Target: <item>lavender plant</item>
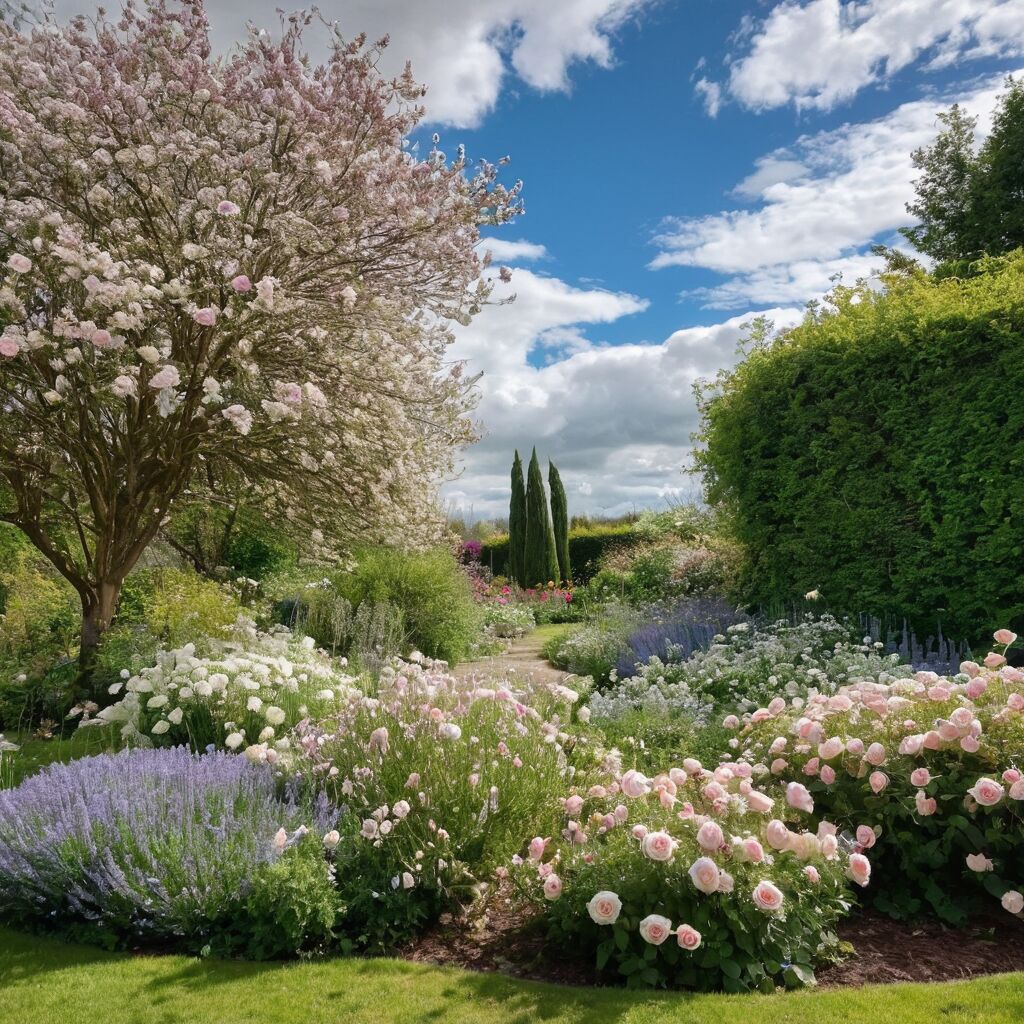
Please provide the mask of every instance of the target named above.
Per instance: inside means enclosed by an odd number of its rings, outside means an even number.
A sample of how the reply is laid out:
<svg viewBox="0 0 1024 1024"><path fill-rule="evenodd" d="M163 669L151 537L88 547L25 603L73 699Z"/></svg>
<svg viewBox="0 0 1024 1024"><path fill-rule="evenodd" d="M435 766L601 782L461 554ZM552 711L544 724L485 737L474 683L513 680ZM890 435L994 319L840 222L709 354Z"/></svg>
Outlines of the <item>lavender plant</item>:
<svg viewBox="0 0 1024 1024"><path fill-rule="evenodd" d="M45 769L12 790L0 791L0 914L12 922L57 928L111 944L173 938L191 949L210 943L231 949L245 947L252 932L268 930L248 910L271 904L260 891L268 884L280 889L282 876L293 866L308 874L309 857L319 861L320 891L306 883L307 902L319 901L320 909L295 929L277 928L280 939L273 947L260 940L267 955L295 952L312 936L325 939L333 922L333 892L320 838L332 828L337 814L324 799L307 805L291 794L280 795L271 768L218 752L198 756L181 747L161 750L138 749L90 757Z"/></svg>

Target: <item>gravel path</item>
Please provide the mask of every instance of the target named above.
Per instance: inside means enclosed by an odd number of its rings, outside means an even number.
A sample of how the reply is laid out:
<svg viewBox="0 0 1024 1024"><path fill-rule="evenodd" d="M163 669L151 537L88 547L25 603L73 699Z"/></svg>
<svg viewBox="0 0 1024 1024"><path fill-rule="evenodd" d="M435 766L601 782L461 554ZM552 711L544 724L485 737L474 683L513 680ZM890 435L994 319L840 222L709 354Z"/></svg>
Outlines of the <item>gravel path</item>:
<svg viewBox="0 0 1024 1024"><path fill-rule="evenodd" d="M546 661L541 652L545 637L536 633L531 633L515 641L505 653L461 664L455 667L453 674L460 678L475 676L483 678L500 678L511 672L521 676L529 676L540 682L560 683L569 678L571 674L555 668Z"/></svg>

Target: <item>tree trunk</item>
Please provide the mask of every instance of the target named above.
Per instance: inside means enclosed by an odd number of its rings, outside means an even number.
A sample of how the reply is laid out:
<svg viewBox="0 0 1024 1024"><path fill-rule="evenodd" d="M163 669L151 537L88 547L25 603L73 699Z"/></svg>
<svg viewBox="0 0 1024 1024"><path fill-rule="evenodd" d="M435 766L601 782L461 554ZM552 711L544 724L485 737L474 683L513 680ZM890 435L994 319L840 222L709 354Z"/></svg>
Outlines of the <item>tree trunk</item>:
<svg viewBox="0 0 1024 1024"><path fill-rule="evenodd" d="M88 595L82 594L82 618L78 675L75 697L87 697L95 699L93 676L98 649L102 636L110 626L115 614L123 580L107 580L99 582Z"/></svg>

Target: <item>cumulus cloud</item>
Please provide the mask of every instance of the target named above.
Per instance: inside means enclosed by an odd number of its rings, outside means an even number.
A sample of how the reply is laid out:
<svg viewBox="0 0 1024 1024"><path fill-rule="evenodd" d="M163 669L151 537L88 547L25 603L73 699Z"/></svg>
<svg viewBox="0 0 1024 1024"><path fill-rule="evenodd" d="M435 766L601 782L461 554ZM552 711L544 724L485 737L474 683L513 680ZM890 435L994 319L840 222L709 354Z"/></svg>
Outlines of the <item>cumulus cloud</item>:
<svg viewBox="0 0 1024 1024"><path fill-rule="evenodd" d="M382 68L390 75L399 72L410 59L416 79L429 87L426 104L431 122L474 128L495 105L503 87L515 78L540 91L566 91L569 87L571 66L588 62L607 69L613 64L613 39L617 29L655 0L470 0L323 0L317 5L324 18L337 21L347 39L365 31L371 41L390 34L391 44L383 55ZM215 47L224 51L243 36L247 21L271 30L279 24L278 0L207 0ZM57 15L68 16L95 7L95 0L55 0ZM308 38L311 44L326 37L313 25ZM315 56L323 57L322 48L311 47Z"/></svg>
<svg viewBox="0 0 1024 1024"><path fill-rule="evenodd" d="M698 424L692 382L732 362L750 315L735 316L721 323L678 330L662 342L607 346L586 337L605 324L644 310L647 303L636 295L575 286L518 268L510 285L496 284L494 300L516 295L513 304L487 306L468 328L459 328L453 354L468 361L470 371L482 371L480 416L486 436L465 453L462 475L445 489L448 499L481 515L506 515L512 449L529 452L535 444L541 457L550 457L558 464L575 510L612 513L659 504L664 498L693 490L682 469L690 451L690 434ZM549 363L538 358L552 342L568 335L575 339L575 348ZM780 328L796 322L801 314L794 307L766 311Z"/></svg>
<svg viewBox="0 0 1024 1024"><path fill-rule="evenodd" d="M806 4L787 0L776 5L762 22L746 22L739 36L745 49L732 63L728 81L729 94L744 106L754 109L774 108L793 103L796 107L827 110L849 99L869 84L882 83L919 59L932 68L985 57L1024 55L1024 5L1018 0L812 0Z"/></svg>
<svg viewBox="0 0 1024 1024"><path fill-rule="evenodd" d="M882 118L803 136L793 145L762 158L735 191L756 203L754 208L733 209L702 217L668 219L654 241L660 251L650 265L655 269L674 266L702 267L729 276L727 280L696 293L710 306L729 309L760 303L786 303L808 298L827 290L829 279L840 272L848 284L878 263L865 250L872 242L891 239L898 227L909 223L905 205L913 196L915 173L909 153L933 140L939 128L935 114L955 101L980 118L979 131L985 131L1003 80L995 77L957 94L904 103Z"/></svg>
<svg viewBox="0 0 1024 1024"><path fill-rule="evenodd" d="M529 262L543 260L549 257L545 246L524 240L512 240L497 238L486 238L481 240L478 247L481 251L489 251L495 263Z"/></svg>

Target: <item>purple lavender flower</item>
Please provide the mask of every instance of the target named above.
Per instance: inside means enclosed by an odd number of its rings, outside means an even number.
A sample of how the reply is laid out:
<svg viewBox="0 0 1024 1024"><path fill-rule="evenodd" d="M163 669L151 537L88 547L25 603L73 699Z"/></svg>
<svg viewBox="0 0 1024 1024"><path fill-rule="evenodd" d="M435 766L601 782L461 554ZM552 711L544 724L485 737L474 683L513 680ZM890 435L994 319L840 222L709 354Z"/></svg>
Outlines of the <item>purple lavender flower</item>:
<svg viewBox="0 0 1024 1024"><path fill-rule="evenodd" d="M196 755L184 748L153 750L138 749L86 758L47 768L12 790L0 791L0 913L10 919L67 925L75 921L90 922L122 938L133 936L203 935L214 920L237 912L257 873L281 854L272 840L281 827L291 832L303 823L317 836L332 828L337 814L324 800L304 807L294 791L281 795L271 769L225 753Z"/></svg>

